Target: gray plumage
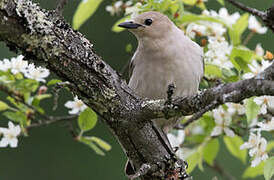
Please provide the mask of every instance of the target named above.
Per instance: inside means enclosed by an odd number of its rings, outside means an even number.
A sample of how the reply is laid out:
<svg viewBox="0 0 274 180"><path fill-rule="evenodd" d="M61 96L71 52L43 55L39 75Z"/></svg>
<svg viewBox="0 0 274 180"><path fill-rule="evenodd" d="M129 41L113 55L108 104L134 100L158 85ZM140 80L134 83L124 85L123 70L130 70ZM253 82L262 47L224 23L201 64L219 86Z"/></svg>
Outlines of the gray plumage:
<svg viewBox="0 0 274 180"><path fill-rule="evenodd" d="M201 47L190 39L168 19L168 17L158 12L151 11L143 13L132 19L132 21L120 24L119 26L127 28L135 35L138 41L138 47L131 61L131 70L132 68L131 77L129 83L129 87L133 89L139 96L151 99L162 99L167 98L167 89L170 84L175 84L176 88L174 96L184 97L193 95L197 93L200 81L204 73L203 56L203 51ZM178 118L169 120L163 119L156 119L155 122L159 126L166 132L171 128L176 125Z"/></svg>

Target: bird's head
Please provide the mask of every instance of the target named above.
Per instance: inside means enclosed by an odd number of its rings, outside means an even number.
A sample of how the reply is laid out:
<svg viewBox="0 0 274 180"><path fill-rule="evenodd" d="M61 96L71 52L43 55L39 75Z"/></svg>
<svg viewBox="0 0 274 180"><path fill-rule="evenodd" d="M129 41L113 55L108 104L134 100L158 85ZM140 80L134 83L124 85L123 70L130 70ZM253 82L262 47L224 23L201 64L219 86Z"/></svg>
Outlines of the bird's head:
<svg viewBox="0 0 274 180"><path fill-rule="evenodd" d="M154 11L148 11L150 12L145 12L137 16L131 20L126 22L124 22L118 25L120 27L126 28L134 34L137 38L137 39L148 38L158 38L162 37L170 31L173 25L173 24L168 18L168 17L158 12Z"/></svg>

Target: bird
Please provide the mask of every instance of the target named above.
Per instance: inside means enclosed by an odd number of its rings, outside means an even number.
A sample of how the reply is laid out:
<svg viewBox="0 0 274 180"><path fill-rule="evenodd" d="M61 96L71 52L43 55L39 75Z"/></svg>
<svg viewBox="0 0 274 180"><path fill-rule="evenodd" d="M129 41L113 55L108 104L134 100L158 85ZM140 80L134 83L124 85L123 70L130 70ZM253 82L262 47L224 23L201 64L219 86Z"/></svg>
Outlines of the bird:
<svg viewBox="0 0 274 180"><path fill-rule="evenodd" d="M175 89L173 97L187 97L196 94L198 91L200 81L204 73L203 50L198 44L185 35L183 31L176 26L167 16L159 12L153 11L149 11L140 14L127 21L120 24L118 26L127 29L134 34L138 41L138 45L129 65L130 73L129 87L140 97L154 100L167 98L167 92L168 86L172 84L175 85ZM179 117L166 119L163 118L153 119L157 126L163 130L166 133L179 123Z"/></svg>

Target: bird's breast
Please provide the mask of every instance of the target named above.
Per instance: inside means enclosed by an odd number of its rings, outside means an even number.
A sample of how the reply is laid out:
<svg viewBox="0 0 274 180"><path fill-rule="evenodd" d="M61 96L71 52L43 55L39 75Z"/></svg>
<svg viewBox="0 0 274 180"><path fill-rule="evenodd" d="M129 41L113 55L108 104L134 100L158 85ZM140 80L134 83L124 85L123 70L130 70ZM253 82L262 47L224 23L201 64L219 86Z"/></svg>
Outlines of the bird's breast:
<svg viewBox="0 0 274 180"><path fill-rule="evenodd" d="M140 96L152 99L159 99L166 98L168 85L175 84L176 88L175 93L176 96L187 96L195 94L197 92L200 78L195 73L195 64L192 63L190 57L184 56L183 52L174 51L168 47L165 49L159 50L155 50L150 52L142 51L142 53L137 52L133 58L134 67L130 81L129 86Z"/></svg>

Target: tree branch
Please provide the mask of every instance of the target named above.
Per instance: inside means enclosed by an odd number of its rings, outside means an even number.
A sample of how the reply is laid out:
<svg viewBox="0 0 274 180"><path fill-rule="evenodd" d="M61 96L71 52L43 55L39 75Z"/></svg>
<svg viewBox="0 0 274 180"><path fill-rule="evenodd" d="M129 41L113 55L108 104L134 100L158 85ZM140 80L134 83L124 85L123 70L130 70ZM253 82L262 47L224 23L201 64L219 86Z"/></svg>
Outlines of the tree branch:
<svg viewBox="0 0 274 180"><path fill-rule="evenodd" d="M267 26L274 32L274 3L271 8L269 8L266 12L260 11L254 8L249 7L235 0L226 0L235 6L243 10L244 11L248 12L260 18L266 25Z"/></svg>
<svg viewBox="0 0 274 180"><path fill-rule="evenodd" d="M63 121L68 121L76 119L77 115L68 115L70 116L65 116L53 117L51 116L46 119L40 122L34 123L33 123L26 128L28 129L32 129L32 128L44 126L52 124Z"/></svg>
<svg viewBox="0 0 274 180"><path fill-rule="evenodd" d="M70 89L90 107L102 117L104 122L110 129L121 145L125 153L128 157L135 172L143 172L141 168L147 165L151 168L140 178L145 179L170 179L165 176L176 173L176 177L188 177L185 173L185 163L176 157L164 133L149 120L160 117L172 117L180 115L189 115L200 111L213 102L216 102L216 106L228 102L239 102L244 99L256 95L274 95L274 70L273 65L258 77L233 83L219 85L203 92L192 97L173 99L167 105L165 100L152 101L140 98L129 88L124 80L122 80L118 73L102 60L93 50L93 45L78 32L74 30L58 16L55 12L43 10L37 5L28 0L0 0L0 39L13 49L21 50L27 59L31 59L35 62L43 62L51 71L56 73L61 78L71 84ZM213 106L207 110L214 108Z"/></svg>
<svg viewBox="0 0 274 180"><path fill-rule="evenodd" d="M237 179L233 176L223 168L221 164L216 161L214 161L214 164L212 166L207 164L208 166L209 167L216 171L221 175L227 180L235 180Z"/></svg>

